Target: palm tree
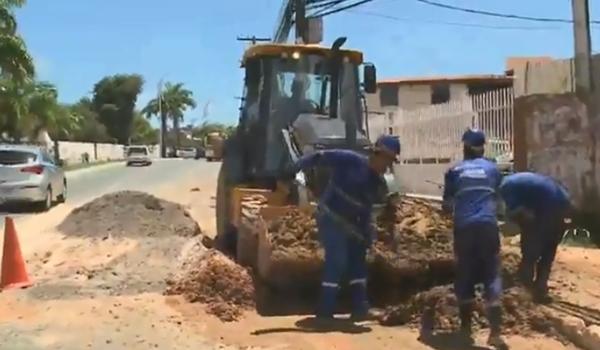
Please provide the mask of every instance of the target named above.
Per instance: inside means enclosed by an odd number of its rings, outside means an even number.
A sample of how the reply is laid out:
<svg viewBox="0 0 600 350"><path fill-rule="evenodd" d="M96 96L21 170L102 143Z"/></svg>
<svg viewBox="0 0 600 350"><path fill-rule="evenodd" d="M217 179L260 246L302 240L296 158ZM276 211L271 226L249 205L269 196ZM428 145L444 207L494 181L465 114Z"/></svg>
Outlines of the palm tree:
<svg viewBox="0 0 600 350"><path fill-rule="evenodd" d="M46 82L27 81L18 85L12 80L0 80L0 116L4 115L8 118L0 119L0 126L4 125L3 129L7 130L17 140L24 136L35 138L41 133L49 132L65 134L74 129L77 123L77 117L71 113L63 106L58 103L58 94L54 85Z"/></svg>
<svg viewBox="0 0 600 350"><path fill-rule="evenodd" d="M193 97L192 91L185 89L183 83L174 84L168 83L165 86L165 90L163 94L163 107L166 111L169 118L172 120L176 143L176 148L179 148L180 144L180 123L183 119L185 111L189 108L196 108L197 104Z"/></svg>
<svg viewBox="0 0 600 350"><path fill-rule="evenodd" d="M173 129L175 133L175 137L176 143L175 147L179 149L180 143L180 123L183 119L185 111L189 108L195 108L197 104L193 97L193 92L184 88L184 84L182 83L173 84L169 82L165 84L165 89L160 95L160 97L151 100L142 111L147 117L154 115L159 115L162 111L161 120L161 129L166 130L167 119L171 119L173 123Z"/></svg>
<svg viewBox="0 0 600 350"><path fill-rule="evenodd" d="M26 79L34 76L35 70L33 59L28 52L25 44L21 37L17 35L17 24L11 8L17 6L23 5L24 0L0 0L0 75L5 77L7 76L12 78L21 83Z"/></svg>

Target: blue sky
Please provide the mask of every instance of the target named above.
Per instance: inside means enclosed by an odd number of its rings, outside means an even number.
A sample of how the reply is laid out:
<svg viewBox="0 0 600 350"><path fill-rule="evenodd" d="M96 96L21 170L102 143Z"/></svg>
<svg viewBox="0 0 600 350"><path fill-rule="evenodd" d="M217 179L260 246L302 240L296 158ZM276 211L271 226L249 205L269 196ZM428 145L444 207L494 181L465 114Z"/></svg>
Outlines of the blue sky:
<svg viewBox="0 0 600 350"><path fill-rule="evenodd" d="M40 79L51 81L59 87L60 100L71 103L90 93L94 83L104 76L119 73L140 73L147 82L137 104L142 105L155 95L158 81L162 78L168 81L183 82L193 91L201 107L186 114L186 121L196 121L202 115L203 105L210 101L209 120L231 123L237 122L239 101L233 98L240 95L242 78L239 62L245 44L235 41L238 35L271 36L282 0L169 0L29 0L28 4L18 11L19 29L36 61ZM375 0L354 10L324 18L325 43L329 44L338 36L348 36L347 46L364 50L366 60L377 64L379 78L435 74L502 73L506 56L543 55L570 57L573 50L571 25L537 23L489 18L434 8L411 0ZM570 0L439 0L448 4L494 11L536 16L571 18ZM494 26L526 26L535 28L516 30L487 29L446 25L437 22L452 22L482 24ZM600 3L590 0L592 18L600 20ZM399 18L395 20L377 17L378 13ZM600 30L592 33L595 44Z"/></svg>

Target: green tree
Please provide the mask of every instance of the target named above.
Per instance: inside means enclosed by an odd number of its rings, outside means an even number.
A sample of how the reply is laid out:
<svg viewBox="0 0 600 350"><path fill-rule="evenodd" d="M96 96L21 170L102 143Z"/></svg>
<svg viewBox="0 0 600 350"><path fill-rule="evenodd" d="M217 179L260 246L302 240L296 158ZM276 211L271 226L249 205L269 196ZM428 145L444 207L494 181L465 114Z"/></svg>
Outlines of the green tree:
<svg viewBox="0 0 600 350"><path fill-rule="evenodd" d="M19 140L24 136L24 134L20 127L23 123L23 118L28 114L28 106L25 89L16 84L17 83L13 80L4 79L0 81L0 129L10 137Z"/></svg>
<svg viewBox="0 0 600 350"><path fill-rule="evenodd" d="M0 0L0 76L5 77L10 77L18 82L22 82L29 78L33 77L35 73L35 69L33 59L29 53L23 40L17 33L17 23L12 10L15 7L21 7L26 1L12 0Z"/></svg>
<svg viewBox="0 0 600 350"><path fill-rule="evenodd" d="M28 81L18 84L13 80L0 80L0 116L4 116L0 121L3 130L7 130L12 137L18 140L25 136L33 140L42 132L48 132L52 135L61 134L67 134L76 127L78 121L76 117L69 113L68 109L58 102L58 94L54 85L46 82L40 82Z"/></svg>
<svg viewBox="0 0 600 350"><path fill-rule="evenodd" d="M139 94L141 93L144 81L140 75L134 74L128 75L120 74L104 78L94 85L92 103L101 123L106 127L108 134L122 144L127 144L131 136L136 101Z"/></svg>
<svg viewBox="0 0 600 350"><path fill-rule="evenodd" d="M131 142L135 144L156 144L158 141L159 131L153 128L150 123L140 112L136 112L133 122L133 130L132 135Z"/></svg>
<svg viewBox="0 0 600 350"><path fill-rule="evenodd" d="M72 141L85 142L112 143L117 141L109 135L104 125L99 121L99 117L94 108L92 101L88 98L82 98L76 103L68 107L69 113L77 117L78 123L70 135L62 135L63 139L67 139Z"/></svg>
<svg viewBox="0 0 600 350"><path fill-rule="evenodd" d="M171 119L173 124L173 130L175 134L175 148L179 148L180 144L180 124L183 119L185 111L191 108L195 108L197 104L193 97L192 91L185 89L183 83L174 83L167 82L159 98L151 99L141 112L148 117L155 115L160 117L161 121L161 129L166 131L167 127L167 119ZM164 157L164 144L161 153Z"/></svg>

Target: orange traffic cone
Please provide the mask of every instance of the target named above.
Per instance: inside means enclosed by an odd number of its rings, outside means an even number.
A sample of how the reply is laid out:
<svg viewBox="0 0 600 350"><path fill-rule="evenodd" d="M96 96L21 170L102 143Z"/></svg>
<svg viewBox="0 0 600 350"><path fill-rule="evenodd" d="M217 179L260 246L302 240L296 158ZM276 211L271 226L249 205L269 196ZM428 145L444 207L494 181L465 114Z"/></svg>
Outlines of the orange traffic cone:
<svg viewBox="0 0 600 350"><path fill-rule="evenodd" d="M32 285L27 273L25 263L21 251L13 219L9 217L5 217L5 231L3 251L1 276L0 285L0 289L25 288Z"/></svg>

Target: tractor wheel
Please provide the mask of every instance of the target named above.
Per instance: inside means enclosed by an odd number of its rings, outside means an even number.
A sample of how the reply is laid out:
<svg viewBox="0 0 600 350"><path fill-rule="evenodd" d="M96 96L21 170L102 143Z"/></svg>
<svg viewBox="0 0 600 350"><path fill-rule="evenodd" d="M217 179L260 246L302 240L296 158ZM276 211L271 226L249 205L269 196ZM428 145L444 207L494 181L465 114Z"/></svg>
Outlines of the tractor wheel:
<svg viewBox="0 0 600 350"><path fill-rule="evenodd" d="M228 175L224 164L222 164L219 171L216 198L216 214L217 234L215 242L218 249L228 255L235 256L236 254L236 249L237 237L235 228L231 223L230 212L231 186L228 182Z"/></svg>

